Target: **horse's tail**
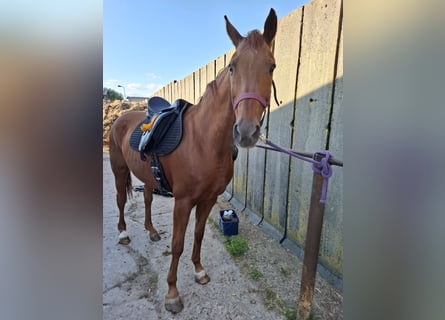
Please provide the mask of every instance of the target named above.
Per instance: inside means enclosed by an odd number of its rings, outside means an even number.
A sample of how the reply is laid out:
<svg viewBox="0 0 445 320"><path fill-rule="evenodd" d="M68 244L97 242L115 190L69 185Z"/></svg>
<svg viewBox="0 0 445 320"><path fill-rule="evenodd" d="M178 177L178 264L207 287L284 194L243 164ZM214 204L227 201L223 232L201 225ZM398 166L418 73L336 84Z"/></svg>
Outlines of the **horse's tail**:
<svg viewBox="0 0 445 320"><path fill-rule="evenodd" d="M127 197L131 199L133 197L132 190L132 183L131 174L132 173L128 172L126 184L126 189Z"/></svg>

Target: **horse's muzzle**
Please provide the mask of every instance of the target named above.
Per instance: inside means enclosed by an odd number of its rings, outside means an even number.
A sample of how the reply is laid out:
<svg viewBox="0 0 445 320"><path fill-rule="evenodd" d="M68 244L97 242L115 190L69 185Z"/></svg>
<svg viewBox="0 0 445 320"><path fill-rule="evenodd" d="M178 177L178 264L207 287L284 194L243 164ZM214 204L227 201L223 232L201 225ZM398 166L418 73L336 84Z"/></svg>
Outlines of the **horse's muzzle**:
<svg viewBox="0 0 445 320"><path fill-rule="evenodd" d="M254 147L259 138L260 134L260 127L257 123L249 121L245 121L241 120L233 126L233 133L234 139L236 144L241 147L246 148Z"/></svg>

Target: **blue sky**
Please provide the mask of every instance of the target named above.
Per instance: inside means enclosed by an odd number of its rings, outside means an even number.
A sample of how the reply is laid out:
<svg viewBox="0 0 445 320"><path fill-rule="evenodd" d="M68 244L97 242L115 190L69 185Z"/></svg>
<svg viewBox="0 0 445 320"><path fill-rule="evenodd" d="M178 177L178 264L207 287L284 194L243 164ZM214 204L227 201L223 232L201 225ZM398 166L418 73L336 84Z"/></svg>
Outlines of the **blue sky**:
<svg viewBox="0 0 445 320"><path fill-rule="evenodd" d="M270 8L274 8L279 19L305 4L309 0L276 0L264 1L228 0L224 1L180 0L157 1L151 0L103 0L103 86L124 93L118 85L124 85L126 96L148 96L171 81L181 79L234 47L225 31L224 15L227 15L229 19L242 35L253 29L262 30Z"/></svg>

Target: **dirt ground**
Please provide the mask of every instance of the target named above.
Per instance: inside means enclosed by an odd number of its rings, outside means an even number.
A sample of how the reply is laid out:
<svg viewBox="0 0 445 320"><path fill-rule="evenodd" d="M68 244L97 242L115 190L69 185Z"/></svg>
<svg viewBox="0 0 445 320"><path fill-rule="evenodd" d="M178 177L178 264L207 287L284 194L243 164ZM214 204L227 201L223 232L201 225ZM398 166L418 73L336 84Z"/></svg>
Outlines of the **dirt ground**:
<svg viewBox="0 0 445 320"><path fill-rule="evenodd" d="M175 315L164 309L164 296L167 291L166 278L170 262L170 246L172 227L172 212L174 199L155 195L153 203L153 222L161 236L160 242L151 242L144 230L144 208L142 192L134 192L134 197L127 202L127 229L132 241L128 246L119 245L117 227L118 213L115 201L114 179L110 169L108 154L104 152L103 176L103 319L214 319L295 319L295 309L299 291L302 262L293 254L268 235L259 227L243 214L239 214L239 235L247 240L249 248L243 257L232 258L225 249L225 239L218 226L219 210L233 208L239 212L235 207L221 196L212 211L208 220L202 247L201 261L212 281L203 286L195 283L191 258L193 238L194 216L192 212L186 236L184 252L181 258L178 270L178 287L184 303L184 310ZM343 295L317 275L313 309L315 319L343 319ZM140 181L133 179L133 186L143 185Z"/></svg>

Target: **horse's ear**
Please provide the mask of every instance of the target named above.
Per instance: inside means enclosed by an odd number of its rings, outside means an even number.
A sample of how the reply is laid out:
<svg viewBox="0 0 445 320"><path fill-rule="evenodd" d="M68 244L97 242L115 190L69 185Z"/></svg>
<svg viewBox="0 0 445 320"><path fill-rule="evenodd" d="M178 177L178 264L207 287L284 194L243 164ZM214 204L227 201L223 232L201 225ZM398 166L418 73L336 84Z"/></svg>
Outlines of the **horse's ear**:
<svg viewBox="0 0 445 320"><path fill-rule="evenodd" d="M265 22L263 36L266 42L270 47L276 34L277 28L277 16L273 8L272 7L267 18Z"/></svg>
<svg viewBox="0 0 445 320"><path fill-rule="evenodd" d="M239 43L243 38L233 25L230 23L226 15L225 14L224 18L226 22L226 27L227 33L235 47L237 47Z"/></svg>

